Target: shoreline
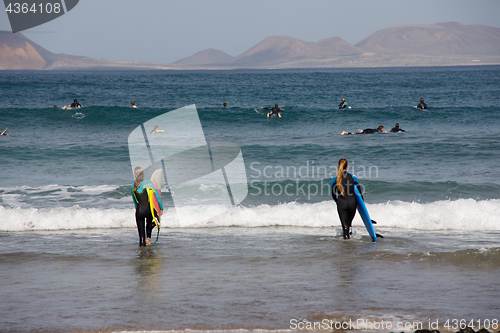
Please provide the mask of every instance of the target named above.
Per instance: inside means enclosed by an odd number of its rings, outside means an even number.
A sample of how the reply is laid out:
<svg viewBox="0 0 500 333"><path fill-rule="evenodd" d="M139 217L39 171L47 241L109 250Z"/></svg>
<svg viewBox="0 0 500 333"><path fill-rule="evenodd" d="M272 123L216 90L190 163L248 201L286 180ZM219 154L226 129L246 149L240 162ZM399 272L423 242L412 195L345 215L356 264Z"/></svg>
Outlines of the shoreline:
<svg viewBox="0 0 500 333"><path fill-rule="evenodd" d="M386 65L368 65L346 66L312 66L298 67L292 66L288 67L270 66L237 67L221 66L168 66L172 64L157 64L149 66L125 66L103 65L77 66L62 66L39 69L6 69L0 68L0 72L20 72L29 71L42 72L46 71L50 72L79 71L119 71L123 70L132 71L172 71L176 72L184 71L188 72L193 71L212 71L216 72L233 71L271 71L275 70L279 71L294 70L317 70L340 69L373 69L396 68L428 68L451 67L466 67L489 66L500 66L500 62L482 63L461 63L457 64L453 63L447 64L431 64L409 65L402 64Z"/></svg>

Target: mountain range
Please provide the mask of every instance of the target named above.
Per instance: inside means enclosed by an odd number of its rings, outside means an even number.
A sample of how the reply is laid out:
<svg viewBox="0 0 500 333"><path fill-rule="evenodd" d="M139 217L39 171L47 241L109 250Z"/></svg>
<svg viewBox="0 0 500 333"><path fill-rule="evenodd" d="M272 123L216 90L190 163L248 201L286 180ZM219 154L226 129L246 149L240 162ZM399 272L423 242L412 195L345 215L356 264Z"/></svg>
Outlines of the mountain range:
<svg viewBox="0 0 500 333"><path fill-rule="evenodd" d="M45 70L69 68L104 68L159 69L224 69L247 68L305 68L362 67L427 66L486 64L500 64L500 28L480 25L466 25L456 22L448 22L426 25L412 25L396 26L377 31L353 46L338 36L314 42L310 42L287 36L270 36L240 55L233 57L220 50L208 49L170 64L164 64L106 60L52 53L20 34L0 30L0 69L32 69Z"/></svg>

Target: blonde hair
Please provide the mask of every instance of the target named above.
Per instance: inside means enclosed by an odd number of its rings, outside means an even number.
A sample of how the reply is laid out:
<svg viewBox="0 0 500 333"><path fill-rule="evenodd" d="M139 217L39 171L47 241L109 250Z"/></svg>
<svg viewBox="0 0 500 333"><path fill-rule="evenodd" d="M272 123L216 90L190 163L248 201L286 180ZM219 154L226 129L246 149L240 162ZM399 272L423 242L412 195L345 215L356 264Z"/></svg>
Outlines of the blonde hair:
<svg viewBox="0 0 500 333"><path fill-rule="evenodd" d="M143 168L139 167L136 167L134 170L134 175L135 179L134 184L134 191L138 189L139 188L141 183L144 179L144 172Z"/></svg>
<svg viewBox="0 0 500 333"><path fill-rule="evenodd" d="M342 185L342 178L343 172L347 171L348 163L346 159L342 158L341 158L338 163L338 168L336 182L337 189L339 190L342 196L344 196L344 189Z"/></svg>

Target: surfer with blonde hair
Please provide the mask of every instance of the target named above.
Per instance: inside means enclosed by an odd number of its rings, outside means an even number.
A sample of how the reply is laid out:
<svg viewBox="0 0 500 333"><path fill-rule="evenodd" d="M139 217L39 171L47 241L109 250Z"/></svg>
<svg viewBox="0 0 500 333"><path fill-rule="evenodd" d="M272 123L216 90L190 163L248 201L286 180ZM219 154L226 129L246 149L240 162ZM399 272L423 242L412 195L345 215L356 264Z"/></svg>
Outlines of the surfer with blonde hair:
<svg viewBox="0 0 500 333"><path fill-rule="evenodd" d="M356 213L357 205L354 189L354 186L357 186L360 193L361 191L357 178L351 174L347 172L348 166L348 161L342 157L338 162L338 168L336 178L332 178L332 184L331 195L337 205L337 210L342 226L344 239L349 239L352 232L351 225Z"/></svg>
<svg viewBox="0 0 500 333"><path fill-rule="evenodd" d="M151 180L144 180L144 170L140 167L136 167L134 170L134 176L135 180L131 187L131 192L134 202L136 210L135 214L139 237L140 247L150 245L151 234L156 222L152 221L160 218L163 212L161 197ZM150 201L154 200L153 195L156 199L160 207L160 211L156 211Z"/></svg>

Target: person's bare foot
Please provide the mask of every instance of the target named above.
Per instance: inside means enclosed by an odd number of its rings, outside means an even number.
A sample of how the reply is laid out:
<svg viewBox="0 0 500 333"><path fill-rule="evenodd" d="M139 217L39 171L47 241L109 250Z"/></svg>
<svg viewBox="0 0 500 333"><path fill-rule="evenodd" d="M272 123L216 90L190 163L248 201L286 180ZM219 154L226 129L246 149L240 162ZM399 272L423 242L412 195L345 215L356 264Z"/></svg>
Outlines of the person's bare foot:
<svg viewBox="0 0 500 333"><path fill-rule="evenodd" d="M147 238L146 241L146 246L149 246L150 244L150 238Z"/></svg>

